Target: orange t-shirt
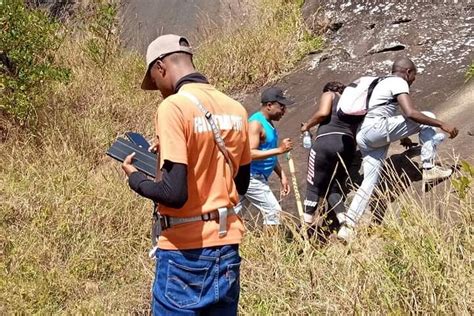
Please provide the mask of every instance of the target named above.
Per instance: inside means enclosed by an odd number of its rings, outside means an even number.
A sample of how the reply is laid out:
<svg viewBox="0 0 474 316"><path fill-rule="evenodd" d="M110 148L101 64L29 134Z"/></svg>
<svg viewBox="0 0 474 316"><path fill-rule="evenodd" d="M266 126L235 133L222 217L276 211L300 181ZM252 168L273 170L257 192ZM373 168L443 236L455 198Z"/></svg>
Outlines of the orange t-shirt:
<svg viewBox="0 0 474 316"><path fill-rule="evenodd" d="M160 205L160 214L176 217L185 217L196 216L216 210L221 207L232 207L238 203L238 194L233 180L237 173L240 166L249 164L251 160L248 133L247 112L241 104L217 90L211 85L203 83L189 83L181 86L180 91L186 91L199 99L206 109L212 113L230 156L234 173L232 174L224 156L216 145L212 131L208 122L199 108L186 97L178 93L168 97L161 103L158 109L155 123L156 131L160 144L160 169L166 160L187 165L188 199L182 208L176 209ZM159 239L158 246L162 249L191 249L240 243L243 235L243 224L238 216L232 215L227 218L227 236L219 238L218 234L219 224L215 221L200 221L177 225L163 231Z"/></svg>

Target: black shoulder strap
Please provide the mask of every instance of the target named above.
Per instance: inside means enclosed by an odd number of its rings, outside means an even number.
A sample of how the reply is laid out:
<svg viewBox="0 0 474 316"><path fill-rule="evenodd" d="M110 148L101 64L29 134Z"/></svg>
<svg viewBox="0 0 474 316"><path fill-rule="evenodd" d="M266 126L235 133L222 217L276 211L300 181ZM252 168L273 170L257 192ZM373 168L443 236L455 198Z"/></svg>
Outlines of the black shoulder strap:
<svg viewBox="0 0 474 316"><path fill-rule="evenodd" d="M373 91L377 84L381 82L383 80L389 77L387 76L383 76L385 77L379 77L373 80L370 85L369 84L368 91L366 101L366 109L368 112L369 108L369 105L370 99L372 95Z"/></svg>

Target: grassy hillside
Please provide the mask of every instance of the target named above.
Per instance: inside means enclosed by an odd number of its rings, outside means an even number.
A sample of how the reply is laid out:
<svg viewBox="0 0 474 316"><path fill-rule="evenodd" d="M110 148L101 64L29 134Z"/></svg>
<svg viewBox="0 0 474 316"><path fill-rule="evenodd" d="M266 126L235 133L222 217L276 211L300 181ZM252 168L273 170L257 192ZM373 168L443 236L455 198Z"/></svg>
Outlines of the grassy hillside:
<svg viewBox="0 0 474 316"><path fill-rule="evenodd" d="M84 13L84 23L74 24L74 33L67 25L58 29L61 41L48 60L68 70L68 80L44 81L31 90L39 97L29 99L34 115L26 126L22 117L15 119L15 103L10 104L8 112L2 105L0 158L0 313L5 314L87 314L91 313L108 314L143 313L148 311L154 264L147 258L151 204L130 191L118 164L103 154L115 137L127 130L136 130L152 136L152 119L160 100L157 94L140 91L139 87L144 69L143 57L121 50L115 41L114 7L100 6ZM322 246L280 236L268 236L258 231L249 231L242 246L242 288L240 312L245 315L265 314L378 313L400 314L418 312L472 314L472 195L470 184L473 175L466 169L457 186L462 198L448 190L436 199L448 215L441 222L432 210L433 203L422 203L412 190L401 196L399 217L388 218L384 226L362 230L356 243L347 247L337 242ZM298 3L284 0L262 0L267 9L255 23L234 33L211 34L212 41L203 40L196 56L199 67L218 86L227 91L257 87L289 70L306 53L321 46L320 39L309 36L302 23ZM243 40L256 36L274 38L268 44ZM15 76L2 71L2 80L16 80ZM12 88L2 91L11 96L18 91ZM45 53L28 62L37 62ZM269 58L261 59L262 49Z"/></svg>

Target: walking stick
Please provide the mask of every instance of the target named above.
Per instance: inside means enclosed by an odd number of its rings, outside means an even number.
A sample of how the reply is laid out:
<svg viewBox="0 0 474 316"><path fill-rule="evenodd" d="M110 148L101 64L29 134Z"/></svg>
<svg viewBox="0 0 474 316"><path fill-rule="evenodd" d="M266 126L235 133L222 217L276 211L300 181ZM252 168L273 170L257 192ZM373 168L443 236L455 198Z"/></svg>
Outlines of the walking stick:
<svg viewBox="0 0 474 316"><path fill-rule="evenodd" d="M294 161L293 160L289 151L286 156L287 160L288 160L289 168L291 175L294 193L295 198L299 217L302 225L304 224L303 206L301 200L300 192L299 191L296 177Z"/></svg>

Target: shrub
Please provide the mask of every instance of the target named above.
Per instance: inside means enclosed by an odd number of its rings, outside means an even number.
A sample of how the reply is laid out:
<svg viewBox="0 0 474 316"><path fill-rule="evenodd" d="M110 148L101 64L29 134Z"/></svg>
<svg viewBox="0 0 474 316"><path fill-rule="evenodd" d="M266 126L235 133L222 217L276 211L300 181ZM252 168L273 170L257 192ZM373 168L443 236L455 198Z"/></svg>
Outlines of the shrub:
<svg viewBox="0 0 474 316"><path fill-rule="evenodd" d="M474 76L474 62L472 62L470 66L469 66L467 71L466 72L465 76L466 82L473 78Z"/></svg>
<svg viewBox="0 0 474 316"><path fill-rule="evenodd" d="M457 178L451 180L451 182L453 186L456 190L458 194L461 199L465 199L468 193L472 188L472 184L474 176L474 166L470 164L466 161L462 161L461 164L461 170L460 175L456 177Z"/></svg>
<svg viewBox="0 0 474 316"><path fill-rule="evenodd" d="M119 51L118 30L119 25L118 16L118 10L119 6L113 2L96 3L96 6L92 8L92 15L88 24L87 30L89 34L89 38L86 44L86 51L91 59L100 67L105 67L109 58L110 58Z"/></svg>
<svg viewBox="0 0 474 316"><path fill-rule="evenodd" d="M58 81L63 82L69 78L69 70L59 66L55 59L55 52L59 47L62 41L60 31L64 31L60 24L51 19L47 14L41 11L28 9L21 0L12 0L0 5L0 28L2 32L0 39L1 54L0 85L2 90L0 107L1 111L6 113L21 123L34 122L36 111L40 108L49 92L53 83Z"/></svg>

